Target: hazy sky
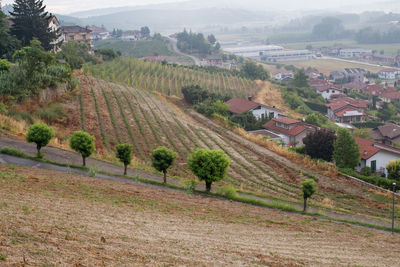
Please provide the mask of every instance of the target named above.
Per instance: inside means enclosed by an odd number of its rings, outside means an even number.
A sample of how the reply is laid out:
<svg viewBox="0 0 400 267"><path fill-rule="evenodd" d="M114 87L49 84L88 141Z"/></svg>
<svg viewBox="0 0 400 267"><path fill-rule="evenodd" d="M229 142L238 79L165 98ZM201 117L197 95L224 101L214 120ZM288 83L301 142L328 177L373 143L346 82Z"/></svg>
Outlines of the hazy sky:
<svg viewBox="0 0 400 267"><path fill-rule="evenodd" d="M206 2L215 3L217 2L222 5L228 7L242 7L246 8L269 7L282 10L307 9L334 9L336 10L340 8L346 9L347 6L360 6L360 8L364 7L368 4L375 3L382 3L382 8L385 2L393 2L396 0L278 0L215 0L211 1L207 0L196 0L200 3ZM44 2L47 6L47 10L51 12L66 14L78 11L101 8L127 6L143 5L159 3L186 1L184 0L104 0L44 0ZM13 0L2 0L3 4L13 3Z"/></svg>

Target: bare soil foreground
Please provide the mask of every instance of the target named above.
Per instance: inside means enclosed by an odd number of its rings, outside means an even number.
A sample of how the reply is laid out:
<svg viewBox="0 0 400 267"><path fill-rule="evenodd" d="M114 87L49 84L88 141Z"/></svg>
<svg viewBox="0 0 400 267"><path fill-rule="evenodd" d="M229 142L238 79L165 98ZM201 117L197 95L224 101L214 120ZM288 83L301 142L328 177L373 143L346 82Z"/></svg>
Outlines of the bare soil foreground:
<svg viewBox="0 0 400 267"><path fill-rule="evenodd" d="M266 209L228 201L131 184L100 180L50 171L4 165L0 165L0 266L179 266L251 266L258 265L281 266L392 266L399 265L400 236L359 227Z"/></svg>

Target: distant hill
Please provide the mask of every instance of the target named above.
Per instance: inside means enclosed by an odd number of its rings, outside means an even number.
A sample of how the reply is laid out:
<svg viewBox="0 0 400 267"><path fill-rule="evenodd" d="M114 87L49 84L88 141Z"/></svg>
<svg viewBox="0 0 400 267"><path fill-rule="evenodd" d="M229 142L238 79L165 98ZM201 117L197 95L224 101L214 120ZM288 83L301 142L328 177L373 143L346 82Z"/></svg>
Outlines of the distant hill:
<svg viewBox="0 0 400 267"><path fill-rule="evenodd" d="M259 13L245 10L221 8L205 8L207 9L187 10L173 9L165 10L161 9L157 10L134 10L83 19L82 21L90 25L99 25L103 24L108 29L118 28L126 30L130 29L134 29L145 25L150 27L154 31L179 30L186 28L198 29L202 27L210 25L227 26L240 26L246 23L267 21L268 17L263 13Z"/></svg>

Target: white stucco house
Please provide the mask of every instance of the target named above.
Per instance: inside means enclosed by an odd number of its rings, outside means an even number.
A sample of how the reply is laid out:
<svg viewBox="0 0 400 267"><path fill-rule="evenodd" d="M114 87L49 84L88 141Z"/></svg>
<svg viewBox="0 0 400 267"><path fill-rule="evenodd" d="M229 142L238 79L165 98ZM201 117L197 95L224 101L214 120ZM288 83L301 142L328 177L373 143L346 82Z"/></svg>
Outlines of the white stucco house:
<svg viewBox="0 0 400 267"><path fill-rule="evenodd" d="M400 70L399 69L389 68L388 69L380 70L382 71L378 72L378 77L382 79L388 80L392 80L396 79L397 75L399 75L400 74Z"/></svg>
<svg viewBox="0 0 400 267"><path fill-rule="evenodd" d="M334 85L329 85L325 86L322 86L315 88L317 93L321 94L321 95L323 98L328 100L332 98L332 96L335 96L342 95L342 89Z"/></svg>
<svg viewBox="0 0 400 267"><path fill-rule="evenodd" d="M274 107L267 106L259 103L254 102L250 96L248 100L237 98L233 98L225 103L229 105L230 111L233 114L241 114L248 111L251 111L254 116L257 120L268 117L271 118L277 118L281 116L283 116L283 111L280 110Z"/></svg>
<svg viewBox="0 0 400 267"><path fill-rule="evenodd" d="M373 173L379 173L383 174L387 177L388 173L386 167L390 161L394 161L400 159L400 150L396 148L390 146L377 143L371 140L363 139L364 138L355 137L356 141L360 145L361 160L361 164L357 167L357 171L361 171L362 168L366 167L370 167Z"/></svg>

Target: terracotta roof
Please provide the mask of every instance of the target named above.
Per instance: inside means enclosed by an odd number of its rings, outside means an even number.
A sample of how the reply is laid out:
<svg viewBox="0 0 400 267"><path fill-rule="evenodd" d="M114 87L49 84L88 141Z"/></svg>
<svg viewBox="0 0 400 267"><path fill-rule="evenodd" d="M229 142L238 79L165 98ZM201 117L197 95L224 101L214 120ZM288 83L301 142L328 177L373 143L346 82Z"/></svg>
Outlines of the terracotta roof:
<svg viewBox="0 0 400 267"><path fill-rule="evenodd" d="M301 123L301 121L287 117L279 117L281 118L277 118L273 119L277 122L280 122L284 124L290 125L291 124Z"/></svg>
<svg viewBox="0 0 400 267"><path fill-rule="evenodd" d="M231 112L235 114L240 114L244 112L248 111L260 105L260 104L255 102L238 98L233 98L228 101L225 103L229 105L230 111Z"/></svg>
<svg viewBox="0 0 400 267"><path fill-rule="evenodd" d="M383 85L379 84L375 84L373 85L369 85L363 88L362 90L364 93L368 93L370 95L376 95L376 96L380 95L383 91Z"/></svg>
<svg viewBox="0 0 400 267"><path fill-rule="evenodd" d="M387 137L391 139L398 137L400 134L400 126L392 123L389 123L382 126L377 127L378 131L380 132L382 136Z"/></svg>
<svg viewBox="0 0 400 267"><path fill-rule="evenodd" d="M356 109L352 108L345 108L335 113L336 116L339 117L354 116L365 115L364 111L360 111Z"/></svg>
<svg viewBox="0 0 400 267"><path fill-rule="evenodd" d="M359 144L361 156L362 159L366 160L370 158L380 151L380 149L376 147L372 146L374 145L374 142L373 141L357 137L355 137L355 141Z"/></svg>
<svg viewBox="0 0 400 267"><path fill-rule="evenodd" d="M92 31L87 28L84 28L80 26L63 26L61 29L62 32L65 33L80 33L84 32L89 33Z"/></svg>
<svg viewBox="0 0 400 267"><path fill-rule="evenodd" d="M342 91L342 89L334 85L333 85L327 84L329 85L314 86L310 86L313 88L321 92L331 89L338 90L338 91Z"/></svg>
<svg viewBox="0 0 400 267"><path fill-rule="evenodd" d="M328 81L321 79L313 79L309 81L310 86L321 85L328 85L329 83Z"/></svg>
<svg viewBox="0 0 400 267"><path fill-rule="evenodd" d="M357 108L366 109L370 103L369 101L365 100L358 100L348 97L343 97L339 98L335 98L328 101L331 103L325 105L330 108L331 108L331 110L335 111L348 105Z"/></svg>
<svg viewBox="0 0 400 267"><path fill-rule="evenodd" d="M400 99L400 91L395 92L391 91L392 92L383 92L381 95L381 97L385 98L394 99Z"/></svg>
<svg viewBox="0 0 400 267"><path fill-rule="evenodd" d="M361 158L365 160L369 159L380 151L385 151L397 154L398 154L400 158L400 150L393 147L373 142L373 141L365 139L359 137L355 137L356 142L359 144L360 148Z"/></svg>
<svg viewBox="0 0 400 267"><path fill-rule="evenodd" d="M393 68L386 68L388 69L384 69L380 71L380 73L387 72L399 72L400 70Z"/></svg>
<svg viewBox="0 0 400 267"><path fill-rule="evenodd" d="M296 136L301 133L307 129L308 128L302 125L297 125L293 126L289 129L284 129L286 128L279 127L276 125L277 121L277 119L273 119L271 120L262 126L266 129L269 130L270 130L276 133L281 134L292 136Z"/></svg>

